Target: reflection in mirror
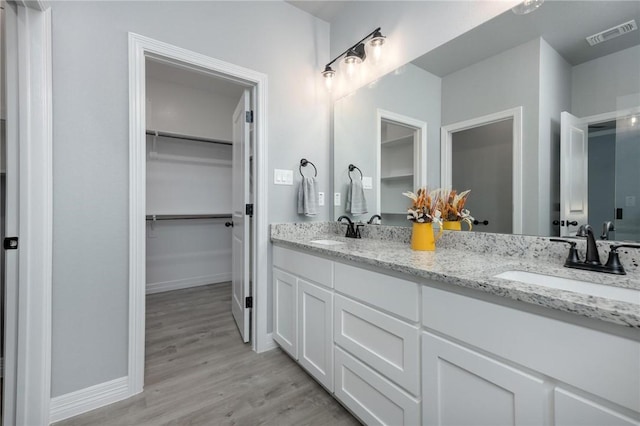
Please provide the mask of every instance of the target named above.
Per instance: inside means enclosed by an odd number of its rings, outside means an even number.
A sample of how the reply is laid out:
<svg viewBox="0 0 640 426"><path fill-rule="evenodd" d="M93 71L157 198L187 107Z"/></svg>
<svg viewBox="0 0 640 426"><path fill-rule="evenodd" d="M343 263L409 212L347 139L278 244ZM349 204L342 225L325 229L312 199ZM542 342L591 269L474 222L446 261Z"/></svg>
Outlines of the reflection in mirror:
<svg viewBox="0 0 640 426"><path fill-rule="evenodd" d="M513 166L512 162L513 152L513 119L509 119L481 125L452 134L452 168L451 187L463 189L472 188L466 207L477 221L476 230L484 232L513 233L513 227L513 178Z"/></svg>
<svg viewBox="0 0 640 426"><path fill-rule="evenodd" d="M588 125L588 216L596 231L600 232L601 239L640 241L640 230L637 226L640 222L640 206L637 187L640 180L640 127L633 124L635 115L616 120Z"/></svg>
<svg viewBox="0 0 640 426"><path fill-rule="evenodd" d="M582 141L585 165L569 174L580 177L568 193L561 180L574 158L565 156L566 144L561 138L577 134L577 129L587 134L586 117L597 118L599 123L618 119L640 111L640 31L634 30L590 47L585 38L631 20L640 21L640 2L614 1L554 1L545 3L534 12L520 17L508 11L335 102L334 111L334 192L344 192L345 165L357 157L366 176L372 176L372 190L364 190L370 200L370 214L381 213L382 205L377 198L383 184L377 165L380 139L379 109L428 123L425 182L431 189L443 185L472 191L467 204L476 220L489 220L489 226L473 226L478 231L523 233L533 235L574 235L577 228L571 225L573 211L581 214L578 224L589 223L599 232L604 222L611 221L616 231L609 231L609 238L640 240L640 217L635 209L640 201L640 176L619 177L620 157L613 161L616 188L607 190L616 199L607 201L607 215L596 207L599 181L589 172L592 167L591 139ZM512 219L485 217L483 204L489 205L508 192L506 177L497 177L508 165L509 152L473 136L465 148L479 150L473 160L456 149L456 155L449 155L440 134L442 129L519 108L522 112L520 127L521 146L512 149L512 207L498 207L486 215L506 211L513 214ZM470 185L450 180L443 174L451 167L451 177L477 169ZM561 130L561 112L574 116L578 125ZM626 158L638 168L639 151L628 149ZM397 206L384 206L390 211L405 210L408 204L399 196ZM636 132L629 132L629 147L639 146ZM335 206L335 218L344 213L344 206ZM468 157L460 167L455 157L464 155ZM592 150L603 149L596 141ZM500 160L490 153L500 151ZM581 144L574 138L574 149Z"/></svg>

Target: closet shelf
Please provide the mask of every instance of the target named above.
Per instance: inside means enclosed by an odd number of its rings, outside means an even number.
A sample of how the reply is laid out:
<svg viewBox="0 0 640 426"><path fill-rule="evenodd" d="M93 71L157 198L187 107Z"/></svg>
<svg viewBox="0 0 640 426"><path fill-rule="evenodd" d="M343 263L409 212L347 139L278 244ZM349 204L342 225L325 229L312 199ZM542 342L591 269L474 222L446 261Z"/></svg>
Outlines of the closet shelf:
<svg viewBox="0 0 640 426"><path fill-rule="evenodd" d="M228 167L232 167L232 160L225 160L202 158L160 153L152 151L149 154L149 158L155 160L169 161L180 162L192 163L205 164Z"/></svg>
<svg viewBox="0 0 640 426"><path fill-rule="evenodd" d="M398 145L409 144L413 145L413 134L409 134L411 135L408 135L393 139L389 140L381 141L381 145L386 148L390 148Z"/></svg>
<svg viewBox="0 0 640 426"><path fill-rule="evenodd" d="M166 214L146 215L146 221L161 220L173 220L196 219L228 219L232 218L232 213L226 214L176 214L174 215L170 214Z"/></svg>
<svg viewBox="0 0 640 426"><path fill-rule="evenodd" d="M231 141L212 139L214 138L207 138L195 136L185 135L180 134L148 129L146 131L147 135L164 137L171 138L200 142L221 144L224 145L232 145Z"/></svg>
<svg viewBox="0 0 640 426"><path fill-rule="evenodd" d="M414 177L413 173L409 173L405 174L397 174L385 176L381 176L381 180L394 180L411 179Z"/></svg>

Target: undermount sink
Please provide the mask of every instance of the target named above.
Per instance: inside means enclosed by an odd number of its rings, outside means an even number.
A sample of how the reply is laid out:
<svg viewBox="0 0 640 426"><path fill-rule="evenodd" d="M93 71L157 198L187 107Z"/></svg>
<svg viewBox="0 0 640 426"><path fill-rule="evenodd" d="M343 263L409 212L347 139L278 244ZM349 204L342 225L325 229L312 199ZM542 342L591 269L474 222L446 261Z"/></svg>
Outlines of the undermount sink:
<svg viewBox="0 0 640 426"><path fill-rule="evenodd" d="M337 245L344 244L344 242L333 240L323 239L325 240L312 240L309 242L322 245L326 245L330 246L333 245Z"/></svg>
<svg viewBox="0 0 640 426"><path fill-rule="evenodd" d="M575 292L589 295L599 297L636 304L640 306L640 291L632 289L616 287L602 284L598 284L590 282L521 271L507 271L496 275L494 277L551 288Z"/></svg>

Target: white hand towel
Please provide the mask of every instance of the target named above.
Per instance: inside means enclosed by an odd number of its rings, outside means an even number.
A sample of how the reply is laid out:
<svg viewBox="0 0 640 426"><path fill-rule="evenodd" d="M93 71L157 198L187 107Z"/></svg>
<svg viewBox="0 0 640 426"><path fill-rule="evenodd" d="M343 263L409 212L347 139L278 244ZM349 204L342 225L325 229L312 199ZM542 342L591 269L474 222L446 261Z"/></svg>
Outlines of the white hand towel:
<svg viewBox="0 0 640 426"><path fill-rule="evenodd" d="M365 197L363 188L362 181L356 177L352 180L347 192L346 211L351 213L353 215L362 215L368 213L367 205Z"/></svg>
<svg viewBox="0 0 640 426"><path fill-rule="evenodd" d="M314 216L317 214L318 206L318 194L316 181L314 177L303 177L300 183L298 194L298 214L303 214L307 216Z"/></svg>

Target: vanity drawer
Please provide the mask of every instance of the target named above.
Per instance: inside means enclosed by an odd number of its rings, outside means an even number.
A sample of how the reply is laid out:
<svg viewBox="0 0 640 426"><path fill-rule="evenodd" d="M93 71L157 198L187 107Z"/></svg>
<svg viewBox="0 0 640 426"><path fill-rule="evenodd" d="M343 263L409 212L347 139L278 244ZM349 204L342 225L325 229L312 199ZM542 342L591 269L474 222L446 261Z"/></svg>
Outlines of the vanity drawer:
<svg viewBox="0 0 640 426"><path fill-rule="evenodd" d="M420 403L358 360L336 346L334 355L335 363L335 396L367 425L420 425Z"/></svg>
<svg viewBox="0 0 640 426"><path fill-rule="evenodd" d="M512 362L529 368L633 410L640 411L640 342L597 330L524 311L503 305L424 286L422 290L424 326L504 358Z"/></svg>
<svg viewBox="0 0 640 426"><path fill-rule="evenodd" d="M334 301L334 342L385 376L415 395L419 394L419 329L410 325L391 316L336 294Z"/></svg>
<svg viewBox="0 0 640 426"><path fill-rule="evenodd" d="M419 285L413 282L335 262L335 289L340 292L414 322L419 322Z"/></svg>
<svg viewBox="0 0 640 426"><path fill-rule="evenodd" d="M333 289L333 262L327 259L276 246L273 246L273 265L281 269L289 272L299 277L305 278L311 281Z"/></svg>

